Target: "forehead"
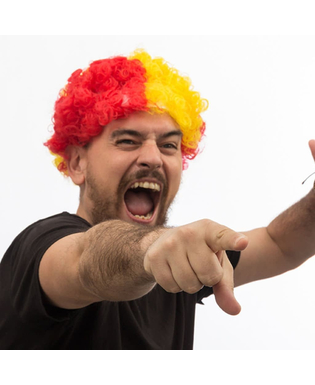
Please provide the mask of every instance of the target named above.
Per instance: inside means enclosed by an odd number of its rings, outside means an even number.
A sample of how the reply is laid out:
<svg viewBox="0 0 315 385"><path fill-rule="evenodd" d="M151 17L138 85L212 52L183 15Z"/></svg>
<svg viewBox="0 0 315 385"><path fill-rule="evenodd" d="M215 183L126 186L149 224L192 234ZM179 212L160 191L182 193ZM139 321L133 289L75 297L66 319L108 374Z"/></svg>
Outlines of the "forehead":
<svg viewBox="0 0 315 385"><path fill-rule="evenodd" d="M108 124L105 129L106 135L112 137L117 135L121 132L126 132L126 130L131 130L137 132L143 136L147 136L152 135L159 136L174 132L174 135L183 136L178 125L169 115L165 113L161 114L153 114L145 112L138 112L130 115L128 118L115 120Z"/></svg>

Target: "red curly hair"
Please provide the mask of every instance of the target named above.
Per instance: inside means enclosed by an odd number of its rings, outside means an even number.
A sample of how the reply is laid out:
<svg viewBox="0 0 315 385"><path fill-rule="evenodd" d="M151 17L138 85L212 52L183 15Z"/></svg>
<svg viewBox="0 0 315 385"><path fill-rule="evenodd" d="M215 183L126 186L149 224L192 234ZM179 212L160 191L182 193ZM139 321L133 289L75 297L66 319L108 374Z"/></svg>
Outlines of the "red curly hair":
<svg viewBox="0 0 315 385"><path fill-rule="evenodd" d="M120 56L92 62L86 70L79 69L71 75L66 86L60 92L59 97L55 104L54 123L54 132L52 136L45 144L56 157L55 164L60 171L67 175L66 156L65 151L69 145L85 146L94 137L100 134L105 126L113 120L127 117L134 112L141 111L168 112L177 122L184 131L182 146L183 166L187 159L193 159L198 151L198 143L204 134L205 124L198 114L206 108L207 101L201 99L198 93L191 90L190 79L180 76L176 70L170 67L161 59L152 59L145 51L136 51L135 56L130 58ZM167 94L171 102L160 103L161 97ZM184 99L181 94L188 94ZM183 115L183 123L179 121ZM167 81L163 80L163 76L167 78ZM187 133L185 143L185 129ZM179 114L182 109L183 113Z"/></svg>

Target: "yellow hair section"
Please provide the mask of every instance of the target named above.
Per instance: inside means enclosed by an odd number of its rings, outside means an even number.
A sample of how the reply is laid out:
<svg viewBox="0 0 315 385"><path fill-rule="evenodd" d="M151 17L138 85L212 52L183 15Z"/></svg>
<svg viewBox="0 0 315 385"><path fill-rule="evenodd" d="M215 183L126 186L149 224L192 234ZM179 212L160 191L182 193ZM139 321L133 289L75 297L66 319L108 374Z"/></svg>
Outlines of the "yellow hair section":
<svg viewBox="0 0 315 385"><path fill-rule="evenodd" d="M51 151L50 152L54 157L55 158L53 161L54 166L66 177L69 176L67 169L65 166L65 158L58 154L56 154Z"/></svg>
<svg viewBox="0 0 315 385"><path fill-rule="evenodd" d="M141 76L141 80L145 86L145 96L147 100L142 99L141 110L147 108L150 113L168 113L178 124L183 134L182 141L183 170L187 165L187 159L193 159L198 152L198 145L204 133L205 125L200 114L208 109L208 100L201 98L200 94L193 89L190 78L181 74L161 57L153 58L144 50L136 50L126 59L133 60L138 60L145 70L145 78ZM53 162L59 171L66 176L68 176L65 153L58 154L51 152L55 158ZM60 92L60 97L67 96L67 85ZM79 74L82 75L85 71L89 71L89 68Z"/></svg>
<svg viewBox="0 0 315 385"><path fill-rule="evenodd" d="M152 112L157 113L167 112L179 125L183 133L182 145L190 149L197 149L200 140L202 135L200 131L203 121L200 114L208 109L208 101L201 98L199 92L193 91L190 78L186 76L181 75L178 70L172 67L162 58L152 58L145 50L135 50L127 59L137 59L141 61L146 71L146 96L148 100L148 106Z"/></svg>

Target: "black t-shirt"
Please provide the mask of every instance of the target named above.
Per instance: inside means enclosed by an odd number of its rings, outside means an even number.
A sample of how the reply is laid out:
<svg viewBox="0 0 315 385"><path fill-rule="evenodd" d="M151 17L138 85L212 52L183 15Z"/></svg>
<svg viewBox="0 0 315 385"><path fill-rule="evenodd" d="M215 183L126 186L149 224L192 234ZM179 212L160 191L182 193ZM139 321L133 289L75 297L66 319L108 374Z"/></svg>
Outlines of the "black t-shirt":
<svg viewBox="0 0 315 385"><path fill-rule="evenodd" d="M157 284L150 293L136 300L123 302L111 302L105 301L92 304L82 309L74 310L59 309L48 304L39 283L38 271L41 258L49 247L58 240L70 234L87 231L92 226L80 217L65 212L34 223L17 236L0 262L0 349L192 349L194 329L195 305L212 293L212 288L205 287L195 294L180 293L174 294L168 293ZM234 269L238 263L240 252L227 252Z"/></svg>

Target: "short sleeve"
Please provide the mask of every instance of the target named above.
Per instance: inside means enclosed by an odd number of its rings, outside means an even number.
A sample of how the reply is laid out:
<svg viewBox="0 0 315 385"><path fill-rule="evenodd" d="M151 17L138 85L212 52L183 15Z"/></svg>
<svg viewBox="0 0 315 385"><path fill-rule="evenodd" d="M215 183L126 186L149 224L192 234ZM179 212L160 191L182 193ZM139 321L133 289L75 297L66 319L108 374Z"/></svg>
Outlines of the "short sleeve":
<svg viewBox="0 0 315 385"><path fill-rule="evenodd" d="M40 286L38 273L40 262L47 249L54 243L65 236L76 233L87 231L91 226L80 217L66 213L63 213L37 222L26 229L14 240L1 262L1 280L4 290L8 291L7 295L15 311L23 322L41 322L45 319L53 318L48 312L44 302L44 296ZM61 312L63 317L68 315Z"/></svg>

